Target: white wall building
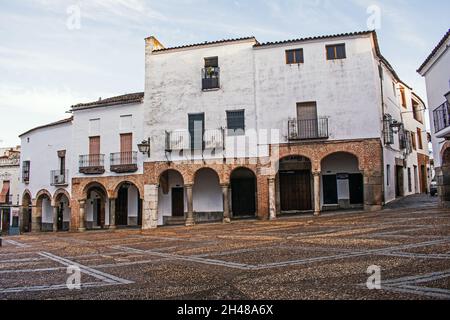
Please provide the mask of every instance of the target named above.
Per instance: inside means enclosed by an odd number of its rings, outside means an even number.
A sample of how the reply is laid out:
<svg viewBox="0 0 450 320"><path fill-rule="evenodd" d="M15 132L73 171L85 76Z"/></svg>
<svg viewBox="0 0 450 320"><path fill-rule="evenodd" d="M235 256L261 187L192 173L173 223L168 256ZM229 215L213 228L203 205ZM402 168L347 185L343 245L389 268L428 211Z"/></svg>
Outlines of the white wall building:
<svg viewBox="0 0 450 320"><path fill-rule="evenodd" d="M19 179L20 147L16 147L14 148L0 148L0 230L4 233L8 233L14 227L18 227L17 217L13 215L19 203Z"/></svg>
<svg viewBox="0 0 450 320"><path fill-rule="evenodd" d="M450 108L450 29L418 70L421 75L425 77L427 90L429 108L430 112L431 130L435 167L438 180L440 197L444 206L450 206Z"/></svg>

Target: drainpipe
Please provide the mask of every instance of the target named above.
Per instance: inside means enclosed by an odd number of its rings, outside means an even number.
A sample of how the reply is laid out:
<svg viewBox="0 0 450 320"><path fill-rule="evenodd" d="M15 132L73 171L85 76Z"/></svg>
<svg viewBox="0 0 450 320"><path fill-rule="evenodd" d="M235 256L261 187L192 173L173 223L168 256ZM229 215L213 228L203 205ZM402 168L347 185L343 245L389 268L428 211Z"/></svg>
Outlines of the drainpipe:
<svg viewBox="0 0 450 320"><path fill-rule="evenodd" d="M381 99L382 115L382 130L383 134L382 143L383 146L382 151L382 166L381 171L383 179L382 186L382 201L383 205L384 205L386 201L385 192L385 158L384 154L385 148L384 133L384 121L386 113L385 110L384 94L383 85L383 70L381 61L380 61L378 66L379 70L380 86Z"/></svg>

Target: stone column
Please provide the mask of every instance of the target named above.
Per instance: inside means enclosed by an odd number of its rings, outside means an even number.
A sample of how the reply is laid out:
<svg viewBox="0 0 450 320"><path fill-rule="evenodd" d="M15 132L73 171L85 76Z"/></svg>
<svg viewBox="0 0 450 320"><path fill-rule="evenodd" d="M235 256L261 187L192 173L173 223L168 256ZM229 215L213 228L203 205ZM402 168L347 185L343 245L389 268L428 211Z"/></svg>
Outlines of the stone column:
<svg viewBox="0 0 450 320"><path fill-rule="evenodd" d="M383 196L383 188L384 178L380 171L372 170L365 170L364 173L364 211L377 211L382 210Z"/></svg>
<svg viewBox="0 0 450 320"><path fill-rule="evenodd" d="M110 208L109 217L109 228L112 229L116 229L116 199L110 199L109 210Z"/></svg>
<svg viewBox="0 0 450 320"><path fill-rule="evenodd" d="M85 210L86 200L79 200L79 226L78 231L80 232L84 232L86 231L85 224Z"/></svg>
<svg viewBox="0 0 450 320"><path fill-rule="evenodd" d="M54 206L52 207L53 211L53 232L57 232L58 230L58 207L56 206Z"/></svg>
<svg viewBox="0 0 450 320"><path fill-rule="evenodd" d="M223 201L223 207L224 213L223 222L226 223L231 223L230 211L229 200L229 186L228 184L224 184L222 185Z"/></svg>
<svg viewBox="0 0 450 320"><path fill-rule="evenodd" d="M35 233L41 231L41 223L42 219L41 212L43 211L35 205L32 208L32 222L31 231Z"/></svg>
<svg viewBox="0 0 450 320"><path fill-rule="evenodd" d="M158 224L158 201L159 185L144 185L144 199L143 203L142 224L142 230L148 230L157 228Z"/></svg>
<svg viewBox="0 0 450 320"><path fill-rule="evenodd" d="M188 206L188 212L186 222L186 226L194 226L195 224L194 212L193 205L193 186L191 185L185 185L186 190L187 194Z"/></svg>
<svg viewBox="0 0 450 320"><path fill-rule="evenodd" d="M321 195L320 190L321 186L320 181L321 176L321 172L315 172L313 173L314 181L314 215L316 216L320 216L321 212Z"/></svg>
<svg viewBox="0 0 450 320"><path fill-rule="evenodd" d="M269 195L268 193L269 199L269 219L271 220L275 220L277 219L276 200L276 181L275 177L272 177L268 179L269 186L268 189Z"/></svg>

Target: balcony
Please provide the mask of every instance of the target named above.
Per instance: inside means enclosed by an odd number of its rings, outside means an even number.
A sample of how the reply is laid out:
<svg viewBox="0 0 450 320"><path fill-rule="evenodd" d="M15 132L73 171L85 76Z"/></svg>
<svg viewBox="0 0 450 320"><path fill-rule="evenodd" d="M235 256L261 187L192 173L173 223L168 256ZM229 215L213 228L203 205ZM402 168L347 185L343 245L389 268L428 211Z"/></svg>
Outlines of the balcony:
<svg viewBox="0 0 450 320"><path fill-rule="evenodd" d="M11 158L3 157L1 158L0 159L0 166L19 166L20 164L20 159Z"/></svg>
<svg viewBox="0 0 450 320"><path fill-rule="evenodd" d="M434 123L436 136L438 138L445 138L450 137L450 103L446 102L443 104L435 110L433 112Z"/></svg>
<svg viewBox="0 0 450 320"><path fill-rule="evenodd" d="M110 156L110 168L111 172L120 173L130 173L135 172L138 170L137 159L137 152L121 152L119 153L111 153Z"/></svg>
<svg viewBox="0 0 450 320"><path fill-rule="evenodd" d="M219 89L220 87L220 68L218 67L210 67L202 69L202 90L206 91L211 90Z"/></svg>
<svg viewBox="0 0 450 320"><path fill-rule="evenodd" d="M105 172L104 163L104 155L102 154L94 154L90 155L81 155L79 158L79 172L83 174L102 174Z"/></svg>
<svg viewBox="0 0 450 320"><path fill-rule="evenodd" d="M303 120L289 120L288 125L288 139L291 141L309 140L320 139L329 139L328 122L328 118L317 118L319 119Z"/></svg>
<svg viewBox="0 0 450 320"><path fill-rule="evenodd" d="M50 182L51 186L66 186L69 184L68 179L69 173L68 175L68 170L53 170L55 171L51 171L51 173Z"/></svg>
<svg viewBox="0 0 450 320"><path fill-rule="evenodd" d="M193 150L210 150L225 149L225 131L223 128L217 129L205 130L201 141L196 142L196 139L190 135L189 131L185 130L174 131L170 132L166 132L166 151L169 152L176 151Z"/></svg>

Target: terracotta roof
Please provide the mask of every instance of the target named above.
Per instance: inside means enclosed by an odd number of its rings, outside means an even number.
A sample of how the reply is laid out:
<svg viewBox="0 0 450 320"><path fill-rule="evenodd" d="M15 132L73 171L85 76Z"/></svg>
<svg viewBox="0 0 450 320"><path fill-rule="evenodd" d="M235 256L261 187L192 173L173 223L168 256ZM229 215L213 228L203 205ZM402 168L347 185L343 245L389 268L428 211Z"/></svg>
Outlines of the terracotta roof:
<svg viewBox="0 0 450 320"><path fill-rule="evenodd" d="M372 31L362 31L360 32L346 33L330 35L318 36L302 38L273 42L259 43L254 46L257 47L261 47L292 43L309 41L316 40L332 39L333 38L348 37L362 35L368 35L374 32Z"/></svg>
<svg viewBox="0 0 450 320"><path fill-rule="evenodd" d="M18 136L21 137L30 133L37 130L45 128L59 125L63 124L70 123L73 121L73 117L72 117L65 119L61 120L51 123L33 128L24 133Z"/></svg>
<svg viewBox="0 0 450 320"><path fill-rule="evenodd" d="M447 40L450 36L450 28L448 31L441 40L424 62L419 68L416 72L420 73L436 54L438 51Z"/></svg>
<svg viewBox="0 0 450 320"><path fill-rule="evenodd" d="M226 39L215 41L208 41L201 43L186 45L174 47L165 48L157 50L154 50L154 52L163 52L180 49L184 49L189 48L206 46L211 45L227 43L244 41L251 40L257 41L255 37L251 36L252 37L247 37L231 39Z"/></svg>
<svg viewBox="0 0 450 320"><path fill-rule="evenodd" d="M111 106L124 104L137 103L142 102L144 97L144 92L139 92L137 93L133 93L109 98L100 100L94 102L86 103L82 103L75 105L71 106L72 111L82 110L87 109L99 107Z"/></svg>

